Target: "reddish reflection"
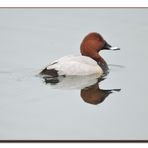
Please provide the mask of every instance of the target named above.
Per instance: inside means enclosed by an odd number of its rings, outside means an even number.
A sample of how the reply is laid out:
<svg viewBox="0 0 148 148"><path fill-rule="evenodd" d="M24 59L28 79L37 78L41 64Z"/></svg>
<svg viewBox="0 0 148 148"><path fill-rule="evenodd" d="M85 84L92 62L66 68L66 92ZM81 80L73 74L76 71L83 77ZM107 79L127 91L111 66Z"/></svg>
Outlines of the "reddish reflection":
<svg viewBox="0 0 148 148"><path fill-rule="evenodd" d="M116 91L116 92L122 90L120 89L110 89L104 90L106 89L100 89L99 84L100 82L104 80L104 78L101 78L99 79L93 76L87 77L76 77L72 76L74 77L54 77L56 78L43 77L44 80L46 84L50 84L54 89L73 89L80 89L80 95L83 100L87 103L89 103L95 105L102 103L110 94ZM87 80L87 84L86 82Z"/></svg>
<svg viewBox="0 0 148 148"><path fill-rule="evenodd" d="M80 94L83 100L88 103L96 105L102 103L105 99L107 97L112 93L115 91L119 91L122 89L111 89L107 90L101 89L99 88L99 84L97 83L89 87L82 89L81 90Z"/></svg>

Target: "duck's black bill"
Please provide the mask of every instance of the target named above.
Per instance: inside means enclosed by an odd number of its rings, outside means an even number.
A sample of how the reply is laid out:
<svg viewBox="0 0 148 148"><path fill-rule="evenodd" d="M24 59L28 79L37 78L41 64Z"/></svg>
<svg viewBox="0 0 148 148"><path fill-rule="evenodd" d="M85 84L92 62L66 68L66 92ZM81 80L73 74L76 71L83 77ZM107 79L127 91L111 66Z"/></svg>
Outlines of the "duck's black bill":
<svg viewBox="0 0 148 148"><path fill-rule="evenodd" d="M119 50L121 49L117 47L113 47L105 41L105 44L103 48L105 50Z"/></svg>

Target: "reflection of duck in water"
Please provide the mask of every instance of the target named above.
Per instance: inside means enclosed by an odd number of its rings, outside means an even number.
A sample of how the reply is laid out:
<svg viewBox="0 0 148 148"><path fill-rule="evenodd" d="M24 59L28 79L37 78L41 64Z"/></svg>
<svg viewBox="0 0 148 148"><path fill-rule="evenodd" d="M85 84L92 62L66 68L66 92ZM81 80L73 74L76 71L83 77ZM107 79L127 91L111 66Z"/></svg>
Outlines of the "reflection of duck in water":
<svg viewBox="0 0 148 148"><path fill-rule="evenodd" d="M95 75L91 75L89 76L76 76L58 77L53 78L49 77L43 77L45 81L46 84L50 84L51 87L55 89L80 89L80 94L83 100L88 103L96 105L104 101L107 96L115 91L120 91L120 89L112 89L104 90L99 88L99 83L105 79L101 78L100 79Z"/></svg>
<svg viewBox="0 0 148 148"><path fill-rule="evenodd" d="M83 89L82 88L80 94L83 100L88 103L96 105L102 103L105 99L107 97L112 93L116 91L120 91L122 89L110 89L106 90L102 89L99 88L99 83L95 83L94 85L87 87Z"/></svg>

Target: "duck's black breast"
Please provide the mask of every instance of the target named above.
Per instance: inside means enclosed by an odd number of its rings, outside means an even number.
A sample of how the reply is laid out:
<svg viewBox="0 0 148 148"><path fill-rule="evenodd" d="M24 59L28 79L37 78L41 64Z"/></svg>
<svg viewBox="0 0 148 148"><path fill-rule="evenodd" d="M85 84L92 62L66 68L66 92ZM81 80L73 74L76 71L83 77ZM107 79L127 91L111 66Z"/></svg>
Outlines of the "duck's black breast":
<svg viewBox="0 0 148 148"><path fill-rule="evenodd" d="M109 72L109 68L106 62L101 63L103 62L97 62L100 67L101 67L103 71L103 75L106 76Z"/></svg>

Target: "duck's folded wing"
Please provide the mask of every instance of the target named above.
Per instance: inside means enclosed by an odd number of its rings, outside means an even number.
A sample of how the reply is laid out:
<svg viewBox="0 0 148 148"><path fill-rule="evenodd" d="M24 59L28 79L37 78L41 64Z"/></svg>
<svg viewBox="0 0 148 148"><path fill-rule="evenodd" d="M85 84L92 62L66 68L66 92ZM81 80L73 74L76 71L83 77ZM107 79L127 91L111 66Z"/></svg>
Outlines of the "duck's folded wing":
<svg viewBox="0 0 148 148"><path fill-rule="evenodd" d="M96 73L100 73L100 75L102 74L102 70L97 64L94 60L88 57L82 56L67 56L65 57L64 57L60 59L53 62L45 68L45 70L47 74L48 72L49 71L51 75L56 75L54 76L63 75L88 75ZM52 74L53 73L55 74Z"/></svg>

